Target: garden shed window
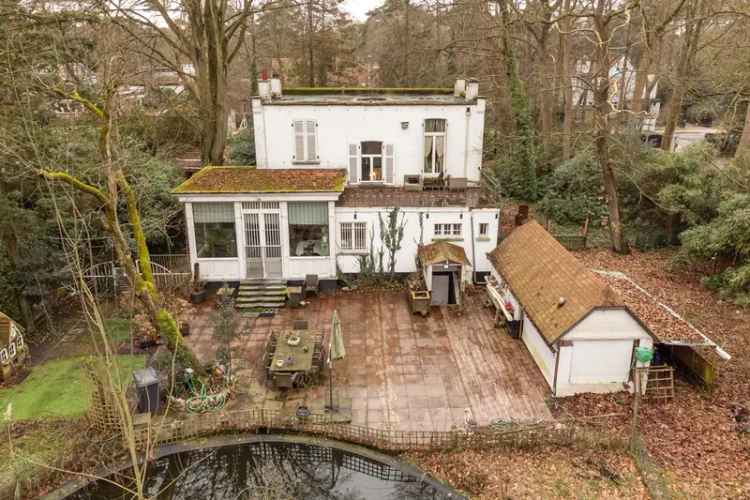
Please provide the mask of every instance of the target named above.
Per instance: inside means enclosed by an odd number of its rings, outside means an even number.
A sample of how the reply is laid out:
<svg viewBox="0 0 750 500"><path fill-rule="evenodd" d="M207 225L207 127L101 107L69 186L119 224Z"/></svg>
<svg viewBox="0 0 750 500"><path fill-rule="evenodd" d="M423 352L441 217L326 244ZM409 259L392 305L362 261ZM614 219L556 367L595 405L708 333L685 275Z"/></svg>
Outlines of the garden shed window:
<svg viewBox="0 0 750 500"><path fill-rule="evenodd" d="M424 123L424 173L433 174L438 174L444 171L444 165L446 145L446 133L447 123L445 119L426 119Z"/></svg>
<svg viewBox="0 0 750 500"><path fill-rule="evenodd" d="M288 202L288 216L290 251L292 257L311 256L329 256L329 231L328 202Z"/></svg>
<svg viewBox="0 0 750 500"><path fill-rule="evenodd" d="M488 235L488 223L479 223L479 236L483 237Z"/></svg>
<svg viewBox="0 0 750 500"><path fill-rule="evenodd" d="M367 250L367 222L344 222L340 224L340 236L341 234L340 245L342 250Z"/></svg>
<svg viewBox="0 0 750 500"><path fill-rule="evenodd" d="M319 158L317 150L317 122L314 120L297 120L293 122L295 151L293 159L296 162L317 162Z"/></svg>
<svg viewBox="0 0 750 500"><path fill-rule="evenodd" d="M228 258L237 257L237 249L235 227L234 203L196 203L192 205L197 258Z"/></svg>

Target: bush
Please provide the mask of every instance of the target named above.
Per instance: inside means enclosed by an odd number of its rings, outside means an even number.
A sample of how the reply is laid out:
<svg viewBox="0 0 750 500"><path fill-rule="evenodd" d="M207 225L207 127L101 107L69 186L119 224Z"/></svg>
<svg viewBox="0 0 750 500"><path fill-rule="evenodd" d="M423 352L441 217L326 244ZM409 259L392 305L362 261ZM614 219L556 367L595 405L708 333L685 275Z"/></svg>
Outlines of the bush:
<svg viewBox="0 0 750 500"><path fill-rule="evenodd" d="M229 154L229 163L233 165L256 165L256 157L254 141L254 132L252 126L248 126L248 128L244 129L235 135L231 136L228 140Z"/></svg>
<svg viewBox="0 0 750 500"><path fill-rule="evenodd" d="M563 163L544 179L546 186L546 192L539 205L539 211L559 224L583 224L587 217L593 220L602 217L607 211L602 194L601 172L596 161L590 151L586 151Z"/></svg>

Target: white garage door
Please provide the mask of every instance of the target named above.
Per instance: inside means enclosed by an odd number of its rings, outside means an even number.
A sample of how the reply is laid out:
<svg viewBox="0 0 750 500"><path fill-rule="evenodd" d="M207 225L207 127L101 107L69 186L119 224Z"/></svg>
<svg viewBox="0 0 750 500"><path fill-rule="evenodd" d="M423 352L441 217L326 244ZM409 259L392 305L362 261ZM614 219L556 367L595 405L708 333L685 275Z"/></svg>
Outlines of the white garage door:
<svg viewBox="0 0 750 500"><path fill-rule="evenodd" d="M633 340L598 340L582 341L576 340L573 344L573 354L571 358L570 383L577 384L610 383L625 382L629 381L629 375L633 346Z"/></svg>

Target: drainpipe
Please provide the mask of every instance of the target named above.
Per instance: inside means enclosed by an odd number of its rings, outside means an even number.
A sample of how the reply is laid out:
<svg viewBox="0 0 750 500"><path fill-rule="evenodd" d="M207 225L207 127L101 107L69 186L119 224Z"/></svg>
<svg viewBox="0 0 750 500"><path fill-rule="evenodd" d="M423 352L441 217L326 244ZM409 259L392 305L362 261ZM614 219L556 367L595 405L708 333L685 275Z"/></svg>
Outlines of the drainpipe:
<svg viewBox="0 0 750 500"><path fill-rule="evenodd" d="M470 208L469 214L470 226L471 226L470 231L471 241L472 263L473 268L472 273L472 283L476 285L476 256L475 249L474 226L474 221L473 212Z"/></svg>
<svg viewBox="0 0 750 500"><path fill-rule="evenodd" d="M463 177L468 180L468 164L469 142L469 134L470 124L471 108L467 106L465 114L465 140L463 172Z"/></svg>
<svg viewBox="0 0 750 500"><path fill-rule="evenodd" d="M557 395L557 382L559 367L559 361L561 353L561 347L559 343L557 345L557 350L555 358L555 365L553 377L553 384L552 388L553 396L556 397Z"/></svg>

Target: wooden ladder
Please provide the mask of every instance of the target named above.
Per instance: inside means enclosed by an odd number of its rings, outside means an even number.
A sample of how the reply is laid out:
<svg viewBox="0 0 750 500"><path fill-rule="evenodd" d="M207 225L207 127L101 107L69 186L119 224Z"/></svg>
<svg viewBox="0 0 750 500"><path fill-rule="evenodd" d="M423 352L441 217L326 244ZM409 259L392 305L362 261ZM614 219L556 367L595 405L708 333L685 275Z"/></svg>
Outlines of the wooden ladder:
<svg viewBox="0 0 750 500"><path fill-rule="evenodd" d="M639 373L647 376L640 379L646 379L646 387L644 396L650 399L661 400L672 399L674 396L674 368L668 365L649 366L648 367L638 368Z"/></svg>

